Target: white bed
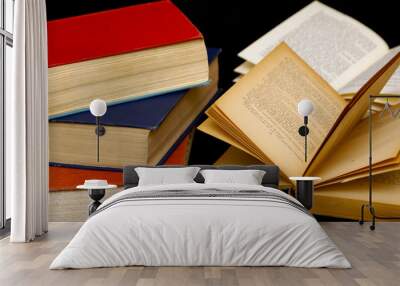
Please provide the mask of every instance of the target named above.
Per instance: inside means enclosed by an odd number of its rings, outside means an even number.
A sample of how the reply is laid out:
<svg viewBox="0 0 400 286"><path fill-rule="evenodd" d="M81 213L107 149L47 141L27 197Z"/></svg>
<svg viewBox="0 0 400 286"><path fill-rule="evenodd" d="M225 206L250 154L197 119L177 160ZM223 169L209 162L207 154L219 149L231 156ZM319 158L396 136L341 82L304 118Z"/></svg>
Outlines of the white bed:
<svg viewBox="0 0 400 286"><path fill-rule="evenodd" d="M51 264L50 269L107 267L135 265L156 266L277 266L351 268L350 263L327 235L315 219L305 211L298 207L298 202L290 196L276 189L262 186L231 184L206 184L192 183L151 186L140 186L127 189L106 200L95 214L87 220L73 239ZM162 193L169 190L183 193L172 196L137 197L138 194ZM251 196L252 191L263 192L269 198ZM237 193L242 195L214 196L215 192ZM203 194L203 196L189 196L195 192Z"/></svg>

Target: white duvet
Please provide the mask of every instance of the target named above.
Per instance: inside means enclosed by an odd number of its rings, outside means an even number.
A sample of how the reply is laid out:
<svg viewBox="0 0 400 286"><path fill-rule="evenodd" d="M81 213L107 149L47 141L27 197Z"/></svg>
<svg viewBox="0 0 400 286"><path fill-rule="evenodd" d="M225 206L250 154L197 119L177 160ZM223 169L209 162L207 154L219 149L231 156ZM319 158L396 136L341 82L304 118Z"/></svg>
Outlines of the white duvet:
<svg viewBox="0 0 400 286"><path fill-rule="evenodd" d="M217 198L187 198L183 199L171 198L155 199L122 202L111 206L88 219L72 240L51 264L49 269L105 267L136 265L155 266L212 266L280 266L350 268L350 264L313 217L289 205L280 203L255 199ZM214 188L220 190L263 190L281 195L295 201L296 200L276 189L250 185L212 184L182 184L130 188L117 194L105 201L100 207L104 207L124 195L134 192L142 192L152 190L201 190L205 188Z"/></svg>

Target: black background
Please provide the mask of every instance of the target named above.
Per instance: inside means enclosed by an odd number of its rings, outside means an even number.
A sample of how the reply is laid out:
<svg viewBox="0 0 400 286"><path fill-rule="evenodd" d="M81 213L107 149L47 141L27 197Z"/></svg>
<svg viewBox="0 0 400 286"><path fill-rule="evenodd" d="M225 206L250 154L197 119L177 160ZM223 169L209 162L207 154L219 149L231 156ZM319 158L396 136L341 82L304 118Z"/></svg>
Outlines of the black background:
<svg viewBox="0 0 400 286"><path fill-rule="evenodd" d="M263 0L230 1L226 0L174 0L173 2L186 14L202 33L208 46L223 48L220 57L220 87L226 89L232 85L232 80L235 76L233 69L242 62L237 56L237 53L261 36L309 3L309 0L277 0L273 1ZM322 2L360 21L372 29L385 39L389 46L393 47L400 44L400 35L398 17L399 13L397 1L389 0L372 1L342 0L323 0ZM150 1L130 0L70 0L66 1L54 0L47 0L47 15L49 20L56 19L98 11L110 9ZM212 163L228 146L218 141L200 132L196 132L191 159L191 163ZM104 35L109 37L113 35Z"/></svg>

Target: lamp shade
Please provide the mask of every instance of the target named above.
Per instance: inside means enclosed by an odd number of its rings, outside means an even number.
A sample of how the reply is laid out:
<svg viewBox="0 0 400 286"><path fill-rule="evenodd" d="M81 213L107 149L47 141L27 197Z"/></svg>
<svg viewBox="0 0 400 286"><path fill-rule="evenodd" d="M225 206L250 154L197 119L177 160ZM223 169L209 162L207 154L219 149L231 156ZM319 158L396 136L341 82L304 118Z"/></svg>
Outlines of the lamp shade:
<svg viewBox="0 0 400 286"><path fill-rule="evenodd" d="M90 104L90 111L93 116L99 117L103 116L106 112L107 110L107 106L105 101L100 99L94 99Z"/></svg>
<svg viewBox="0 0 400 286"><path fill-rule="evenodd" d="M314 107L312 101L307 99L302 99L298 104L298 113L304 117L309 116L307 115L311 114L314 109Z"/></svg>

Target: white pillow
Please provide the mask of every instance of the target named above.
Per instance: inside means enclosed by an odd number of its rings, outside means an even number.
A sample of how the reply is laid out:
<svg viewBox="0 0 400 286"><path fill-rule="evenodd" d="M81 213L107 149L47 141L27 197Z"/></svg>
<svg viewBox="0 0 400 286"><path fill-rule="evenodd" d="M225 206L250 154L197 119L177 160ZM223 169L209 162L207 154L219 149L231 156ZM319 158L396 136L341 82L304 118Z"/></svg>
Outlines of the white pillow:
<svg viewBox="0 0 400 286"><path fill-rule="evenodd" d="M138 186L155 185L174 184L195 183L194 179L201 168L197 167L192 167L170 168L154 168L138 167L134 169L138 175L139 179Z"/></svg>
<svg viewBox="0 0 400 286"><path fill-rule="evenodd" d="M253 185L261 185L264 176L266 172L261 170L226 170L208 169L200 171L205 180L205 184L216 183L244 184Z"/></svg>

